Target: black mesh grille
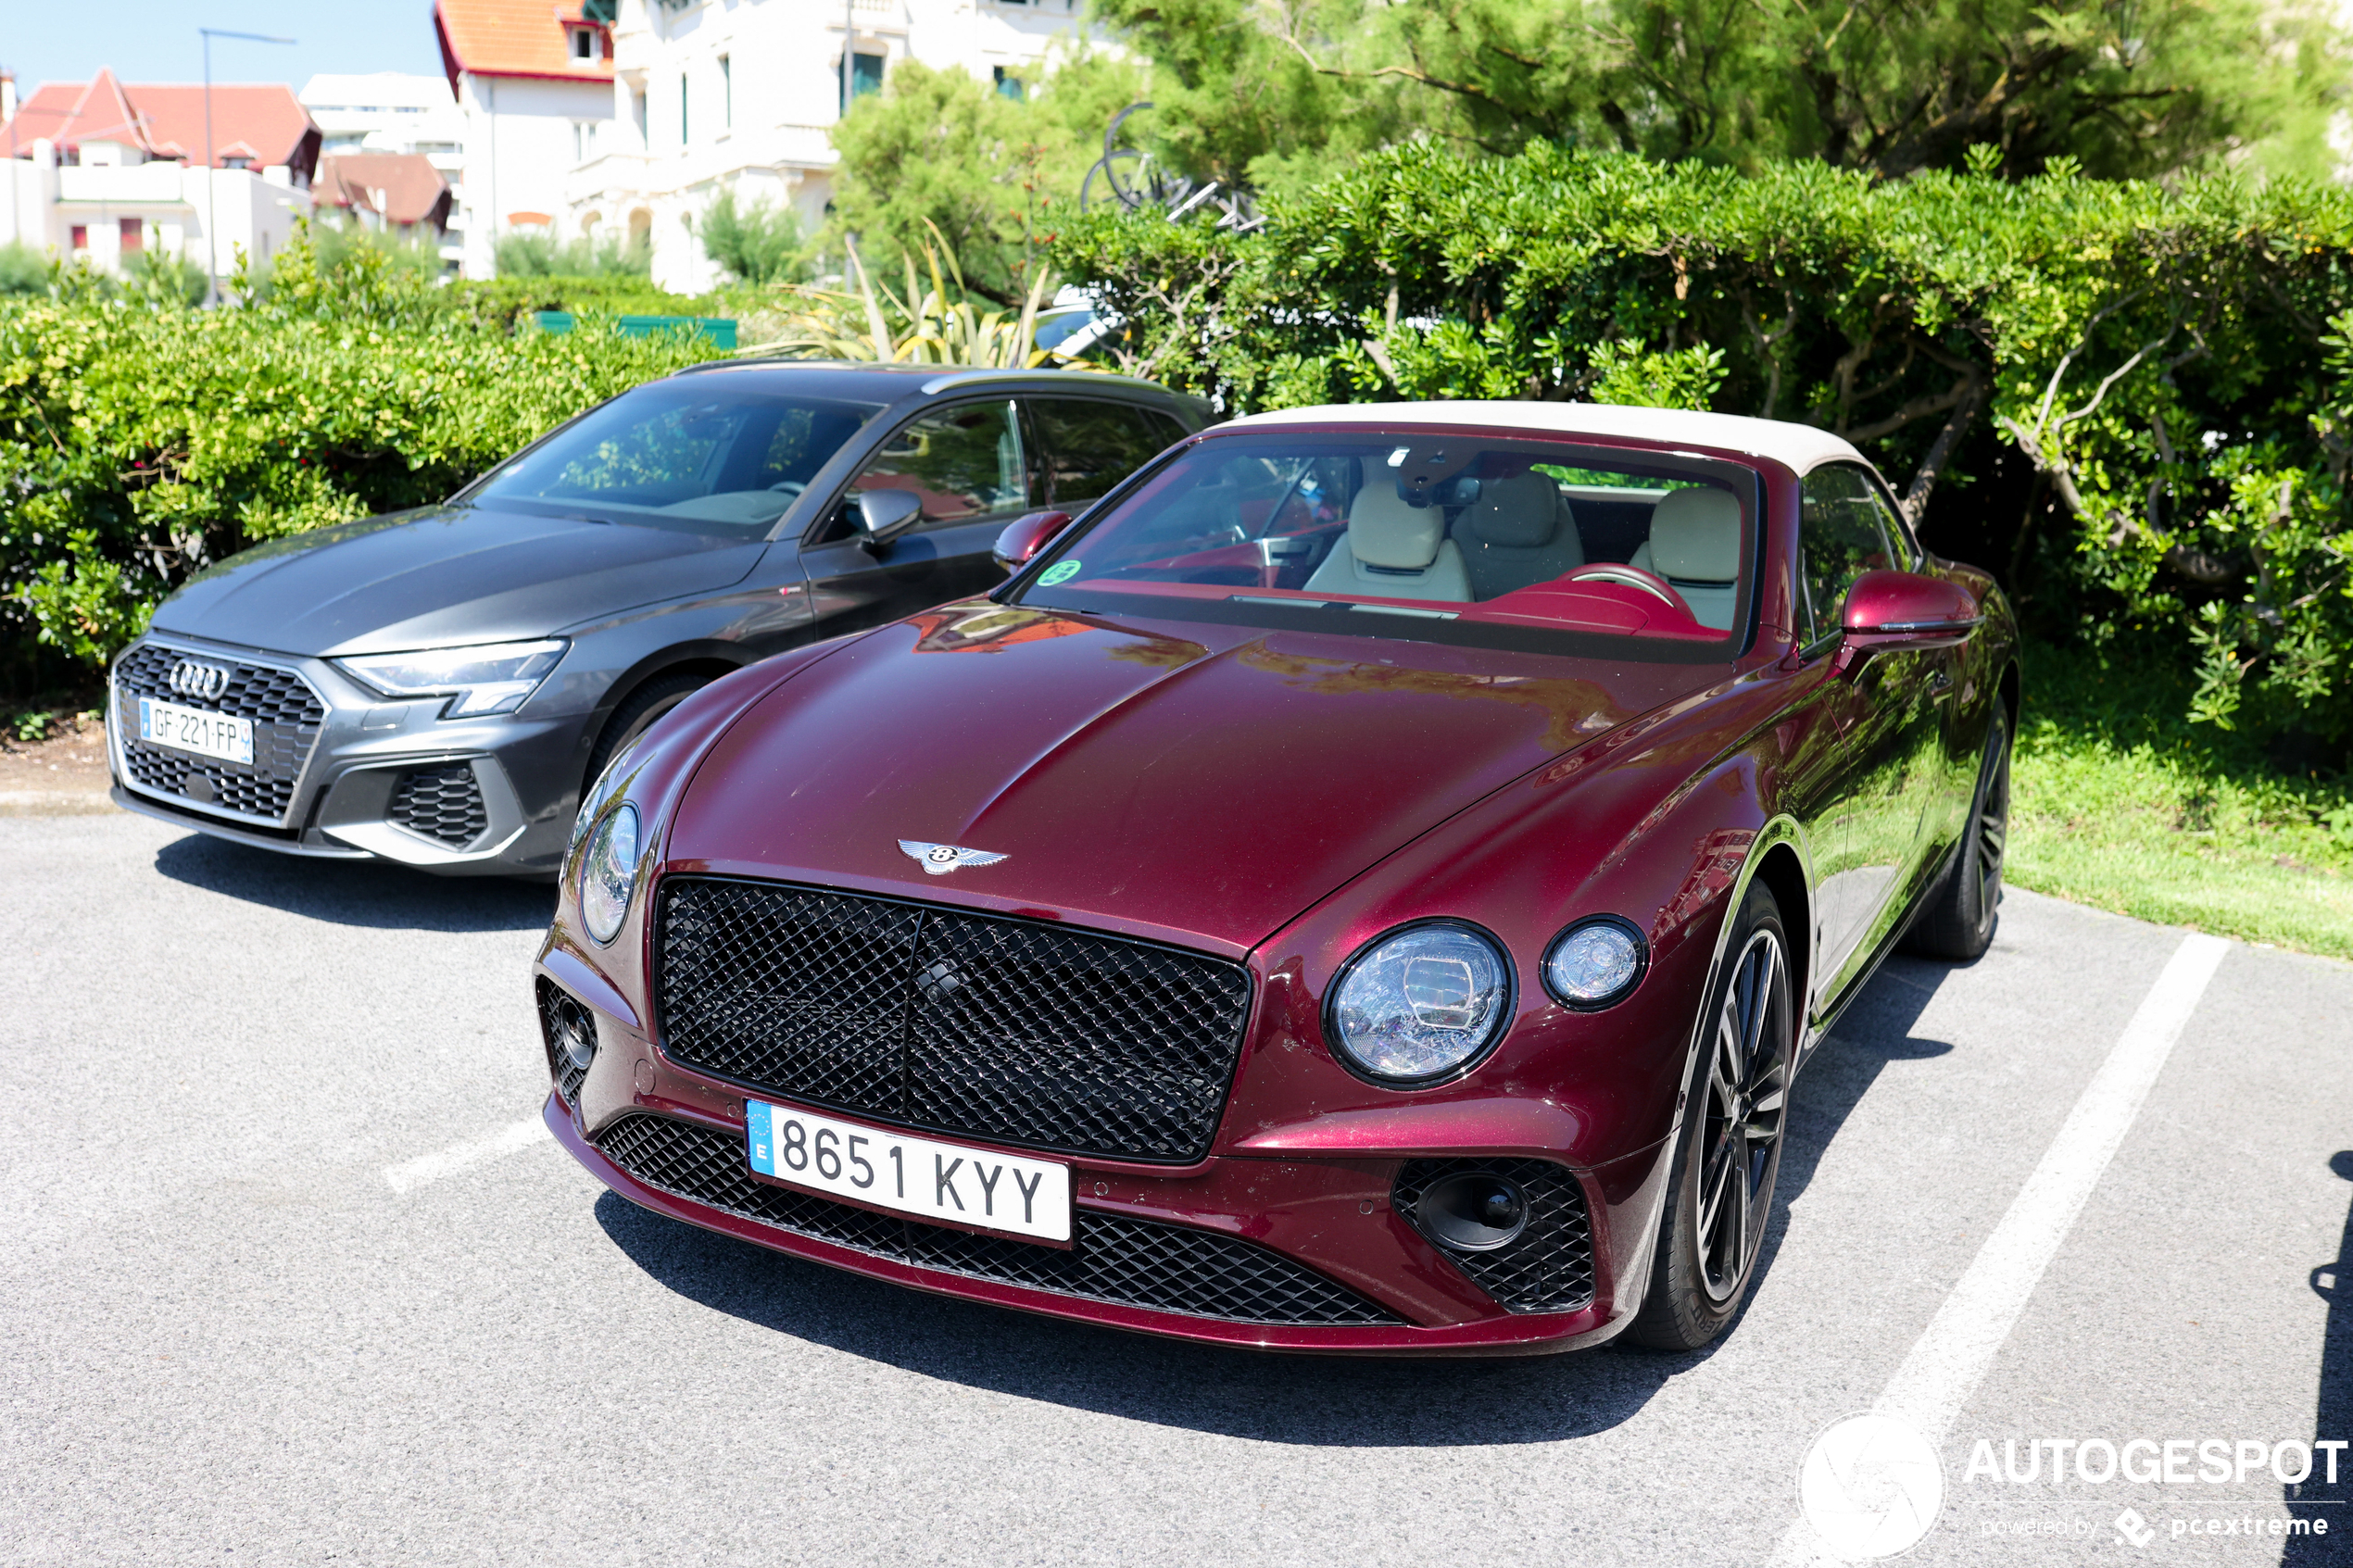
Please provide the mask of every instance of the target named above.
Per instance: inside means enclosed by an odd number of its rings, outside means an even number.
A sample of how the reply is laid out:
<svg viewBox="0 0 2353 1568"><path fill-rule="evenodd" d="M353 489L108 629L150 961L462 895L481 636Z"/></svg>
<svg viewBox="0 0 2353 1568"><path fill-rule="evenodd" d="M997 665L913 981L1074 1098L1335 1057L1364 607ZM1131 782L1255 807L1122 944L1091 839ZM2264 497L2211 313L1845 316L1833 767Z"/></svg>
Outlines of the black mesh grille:
<svg viewBox="0 0 2353 1568"><path fill-rule="evenodd" d="M1441 1249L1499 1304L1518 1314L1582 1310L1594 1298L1592 1247L1582 1185L1567 1168L1541 1159L1470 1159L1410 1161L1400 1173L1391 1196L1395 1210L1420 1226L1416 1207L1422 1192L1447 1175L1488 1172L1518 1185L1529 1210L1523 1233L1506 1246L1486 1253Z"/></svg>
<svg viewBox="0 0 2353 1568"><path fill-rule="evenodd" d="M318 739L327 710L320 698L296 671L222 657L190 654L150 642L133 648L116 664L114 674L121 747L132 781L149 790L277 822L286 819L298 778ZM137 699L142 696L248 719L254 722L254 761L251 767L152 745L140 739ZM220 696L208 699L179 694L170 687L170 673L182 659L229 671Z"/></svg>
<svg viewBox="0 0 2353 1568"><path fill-rule="evenodd" d="M470 763L460 762L403 773L396 788L386 814L389 822L458 849L472 844L488 829L486 808L474 769Z"/></svg>
<svg viewBox="0 0 2353 1568"><path fill-rule="evenodd" d="M598 1037L594 1019L585 1005L544 978L537 982L539 1010L551 1074L566 1104L577 1106L579 1091L591 1063Z"/></svg>
<svg viewBox="0 0 2353 1568"><path fill-rule="evenodd" d="M1270 1249L1233 1236L1082 1210L1076 1215L1075 1246L1068 1250L978 1235L893 1217L757 1181L749 1173L741 1135L642 1113L620 1120L597 1141L607 1156L636 1179L663 1191L777 1227L919 1266L1087 1298L1222 1320L1273 1324L1375 1325L1404 1321L1347 1288Z"/></svg>
<svg viewBox="0 0 2353 1568"><path fill-rule="evenodd" d="M1126 940L1008 919L774 884L677 877L662 890L658 1018L664 1047L676 1060L763 1089L908 1125L1043 1148L1156 1161L1190 1161L1206 1154L1239 1056L1251 989L1240 965Z"/></svg>

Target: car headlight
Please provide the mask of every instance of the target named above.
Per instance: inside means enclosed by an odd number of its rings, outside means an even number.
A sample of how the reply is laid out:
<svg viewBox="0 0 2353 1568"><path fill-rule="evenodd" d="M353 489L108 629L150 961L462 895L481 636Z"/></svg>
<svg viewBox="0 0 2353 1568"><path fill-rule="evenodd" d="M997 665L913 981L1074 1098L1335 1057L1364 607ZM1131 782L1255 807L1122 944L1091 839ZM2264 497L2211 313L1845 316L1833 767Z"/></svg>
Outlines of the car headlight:
<svg viewBox="0 0 2353 1568"><path fill-rule="evenodd" d="M639 870L641 844L638 814L634 805L625 802L606 815L592 831L587 850L581 861L579 893L583 920L589 935L600 945L610 944L619 933L626 916Z"/></svg>
<svg viewBox="0 0 2353 1568"><path fill-rule="evenodd" d="M1400 930L1370 945L1349 961L1331 990L1327 1029L1346 1063L1375 1078L1400 1083L1425 1082L1453 1074L1477 1059L1499 1036L1509 1016L1512 992L1510 964L1493 940L1474 927L1453 922L1434 922Z"/></svg>
<svg viewBox="0 0 2353 1568"><path fill-rule="evenodd" d="M562 638L532 642L489 645L337 659L333 662L378 693L388 697L451 696L441 716L446 719L484 716L512 711L522 704L556 665L568 646Z"/></svg>
<svg viewBox="0 0 2353 1568"><path fill-rule="evenodd" d="M1593 1010L1611 1006L1631 993L1641 980L1647 964L1646 946L1640 932L1629 922L1614 916L1599 916L1571 925L1554 940L1546 955L1542 972L1547 989L1561 1002L1576 1010Z"/></svg>

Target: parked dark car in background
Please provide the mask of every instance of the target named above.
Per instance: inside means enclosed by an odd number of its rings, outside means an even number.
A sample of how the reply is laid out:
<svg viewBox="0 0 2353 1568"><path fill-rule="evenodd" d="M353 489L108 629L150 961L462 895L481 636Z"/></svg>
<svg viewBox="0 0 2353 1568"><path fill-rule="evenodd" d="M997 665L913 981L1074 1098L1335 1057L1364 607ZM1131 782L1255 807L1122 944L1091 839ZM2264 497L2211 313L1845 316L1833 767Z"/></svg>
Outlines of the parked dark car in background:
<svg viewBox="0 0 2353 1568"><path fill-rule="evenodd" d="M1208 418L1205 406L1147 383L1106 375L840 364L719 362L638 387L566 424L440 506L365 520L260 546L201 573L172 596L112 668L108 730L115 800L129 809L242 842L309 857L385 859L440 872L554 873L581 794L610 757L698 686L737 667L808 642L887 622L1001 581L990 546L1010 520L1039 507L1077 511Z"/></svg>

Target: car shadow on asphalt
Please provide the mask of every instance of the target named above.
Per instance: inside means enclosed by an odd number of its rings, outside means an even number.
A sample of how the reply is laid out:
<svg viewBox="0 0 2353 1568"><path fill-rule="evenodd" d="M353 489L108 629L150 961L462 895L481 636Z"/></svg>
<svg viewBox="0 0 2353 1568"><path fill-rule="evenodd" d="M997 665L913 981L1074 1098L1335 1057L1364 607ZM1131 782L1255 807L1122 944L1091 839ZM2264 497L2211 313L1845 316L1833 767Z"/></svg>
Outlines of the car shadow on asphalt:
<svg viewBox="0 0 2353 1568"><path fill-rule="evenodd" d="M1264 1441L1318 1446L1461 1446L1554 1441L1605 1431L1632 1417L1669 1378L1705 1361L1711 1350L1675 1356L1630 1348L1554 1357L1389 1361L1262 1353L1161 1341L908 1290L788 1258L646 1211L608 1192L598 1201L596 1218L617 1247L659 1284L707 1307L776 1332L929 1377L1138 1421ZM1873 981L1805 1072L1785 1148L1780 1198L1762 1268L1786 1228L1785 1199L1802 1190L1840 1122L1889 1063L1945 1054L1949 1044L1913 1038L1910 1030L1947 967L1896 959Z"/></svg>
<svg viewBox="0 0 2353 1568"><path fill-rule="evenodd" d="M195 834L164 845L156 854L155 868L164 877L222 896L329 922L362 928L478 933L545 929L552 920L555 901L553 884L504 878L444 878L384 862L302 859Z"/></svg>
<svg viewBox="0 0 2353 1568"><path fill-rule="evenodd" d="M2353 1435L2353 1210L2348 1210L2335 1259L2310 1270L2309 1287L2329 1303L2319 1374L2313 1442L2342 1440ZM2284 1489L2287 1513L2316 1523L2325 1518L2329 1531L2341 1532L2351 1524L2341 1512L2349 1489L2345 1479L2331 1486L2324 1460L2316 1449L2311 1471L2303 1482L2287 1484ZM2347 1550L2342 1542L2324 1536L2290 1536L2281 1560L2284 1568L2341 1562ZM2328 1166L2338 1178L2353 1183L2353 1150L2334 1153ZM2338 1476L2346 1475L2340 1450Z"/></svg>

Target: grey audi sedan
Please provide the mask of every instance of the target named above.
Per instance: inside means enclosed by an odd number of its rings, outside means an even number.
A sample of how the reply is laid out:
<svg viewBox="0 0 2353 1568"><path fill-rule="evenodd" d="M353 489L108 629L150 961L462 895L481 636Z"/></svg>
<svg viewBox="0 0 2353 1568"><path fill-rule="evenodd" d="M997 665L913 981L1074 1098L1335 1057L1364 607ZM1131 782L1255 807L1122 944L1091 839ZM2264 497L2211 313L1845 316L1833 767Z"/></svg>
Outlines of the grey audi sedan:
<svg viewBox="0 0 2353 1568"><path fill-rule="evenodd" d="M564 425L440 505L321 530L247 550L191 579L112 667L108 728L115 801L133 811L291 855L392 860L439 872L553 875L582 791L610 758L695 688L732 669L806 642L877 625L1000 581L990 547L1006 524L1032 509L1078 510L1209 418L1206 405L1145 382L1089 373L742 361L708 364L632 390Z"/></svg>

